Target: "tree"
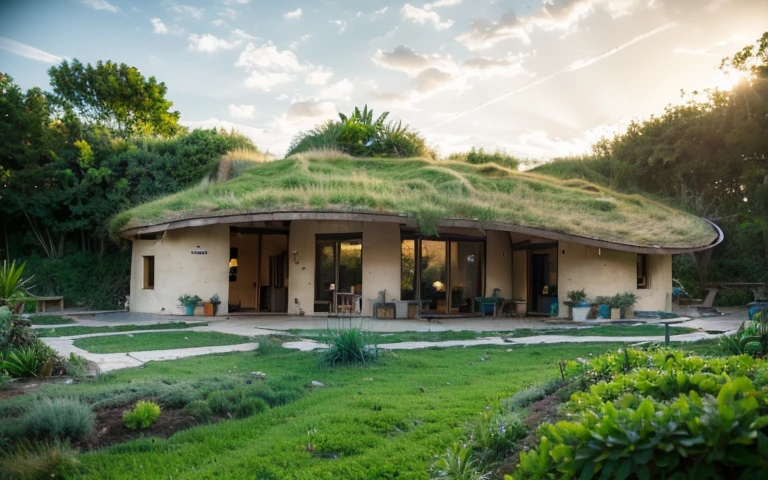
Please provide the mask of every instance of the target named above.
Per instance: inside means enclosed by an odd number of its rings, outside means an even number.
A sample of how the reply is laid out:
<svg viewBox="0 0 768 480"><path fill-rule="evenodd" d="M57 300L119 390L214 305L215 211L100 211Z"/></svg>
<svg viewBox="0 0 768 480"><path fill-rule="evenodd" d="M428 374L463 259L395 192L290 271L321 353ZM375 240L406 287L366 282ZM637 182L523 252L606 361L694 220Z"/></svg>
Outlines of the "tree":
<svg viewBox="0 0 768 480"><path fill-rule="evenodd" d="M165 98L168 89L163 82L158 83L154 77L145 78L138 69L125 64L98 61L95 66L83 64L75 58L71 64L65 60L58 66L50 67L49 74L53 90L64 111L72 109L87 123L94 123L105 126L122 136L134 134L166 137L173 136L186 130L178 122L181 113L171 110L173 103Z"/></svg>

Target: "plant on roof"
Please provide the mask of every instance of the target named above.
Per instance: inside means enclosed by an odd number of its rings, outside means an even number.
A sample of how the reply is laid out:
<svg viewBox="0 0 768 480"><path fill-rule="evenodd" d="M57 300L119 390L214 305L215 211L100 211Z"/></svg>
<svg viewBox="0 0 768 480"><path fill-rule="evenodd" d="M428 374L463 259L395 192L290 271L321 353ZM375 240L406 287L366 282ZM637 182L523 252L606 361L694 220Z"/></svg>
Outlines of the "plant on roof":
<svg viewBox="0 0 768 480"><path fill-rule="evenodd" d="M420 156L434 156L426 146L424 139L407 125L403 125L401 120L385 122L390 112L385 112L374 119L374 112L365 105L362 112L357 106L349 116L339 113L339 121L328 121L296 136L291 143L287 156L309 151L333 149L358 157L394 157L398 158Z"/></svg>

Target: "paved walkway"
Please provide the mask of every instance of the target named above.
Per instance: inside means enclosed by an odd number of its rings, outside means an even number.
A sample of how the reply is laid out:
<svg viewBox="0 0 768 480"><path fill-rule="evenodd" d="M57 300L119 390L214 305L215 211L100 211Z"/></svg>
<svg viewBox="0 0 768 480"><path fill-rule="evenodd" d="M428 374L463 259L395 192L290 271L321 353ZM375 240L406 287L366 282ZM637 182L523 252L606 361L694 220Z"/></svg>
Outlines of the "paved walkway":
<svg viewBox="0 0 768 480"><path fill-rule="evenodd" d="M285 334L290 330L320 330L355 327L374 332L432 332L465 330L491 332L509 332L522 328L536 330L583 328L585 324L577 325L566 322L552 323L538 319L525 319L501 317L444 318L433 320L381 320L353 318L333 318L278 315L260 316L191 317L181 316L142 314L127 312L72 315L77 321L76 325L42 326L36 328L65 328L73 326L102 326L135 325L140 329L131 331L97 333L64 337L47 337L42 339L64 357L74 353L96 364L102 372L140 366L150 361L162 361L215 353L251 351L259 348L256 342L232 345L107 354L94 354L73 346L75 339L97 336L145 334L173 331L213 331L251 337ZM377 347L386 350L407 350L434 347L449 347L487 345L520 345L598 342L663 342L664 336L611 337L595 336L539 335L516 338L493 336L475 339L437 342L408 342L381 344ZM695 341L713 337L717 334L735 331L747 317L745 310L735 310L724 316L692 319L678 325L702 330L698 332L673 336L673 341ZM181 321L189 323L208 322L208 325L181 329L140 330L142 325L152 325ZM309 339L283 343L284 347L305 351L326 348L324 344ZM611 322L589 322L593 325Z"/></svg>

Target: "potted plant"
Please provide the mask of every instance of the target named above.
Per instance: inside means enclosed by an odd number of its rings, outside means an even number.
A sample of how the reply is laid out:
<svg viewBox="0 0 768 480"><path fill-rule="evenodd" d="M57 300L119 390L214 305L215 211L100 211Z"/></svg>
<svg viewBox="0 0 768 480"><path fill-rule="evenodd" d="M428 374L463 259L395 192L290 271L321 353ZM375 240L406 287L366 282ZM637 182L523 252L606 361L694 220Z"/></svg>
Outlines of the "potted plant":
<svg viewBox="0 0 768 480"><path fill-rule="evenodd" d="M218 294L214 294L209 300L208 302L204 302L203 305L204 311L204 315L209 316L214 316L217 312L218 306L221 302Z"/></svg>
<svg viewBox="0 0 768 480"><path fill-rule="evenodd" d="M178 299L182 307L184 307L187 316L191 316L194 315L194 310L196 306L200 303L202 299L196 295L192 296L188 294L183 294Z"/></svg>
<svg viewBox="0 0 768 480"><path fill-rule="evenodd" d="M575 321L584 321L586 319L591 307L591 303L587 301L587 297L584 289L567 292L568 300L563 303L569 307L569 317Z"/></svg>
<svg viewBox="0 0 768 480"><path fill-rule="evenodd" d="M605 296L599 296L594 299L594 302L597 306L597 318L606 319L611 319L611 306L610 308L611 301L611 297Z"/></svg>
<svg viewBox="0 0 768 480"><path fill-rule="evenodd" d="M626 318L630 318L634 316L633 307L636 302L638 297L633 293L629 292L625 292L619 295L620 299L620 314L622 319Z"/></svg>
<svg viewBox="0 0 768 480"><path fill-rule="evenodd" d="M610 317L613 321L621 318L621 311L623 303L622 302L622 295L617 293L612 297L610 297L609 305L610 307Z"/></svg>

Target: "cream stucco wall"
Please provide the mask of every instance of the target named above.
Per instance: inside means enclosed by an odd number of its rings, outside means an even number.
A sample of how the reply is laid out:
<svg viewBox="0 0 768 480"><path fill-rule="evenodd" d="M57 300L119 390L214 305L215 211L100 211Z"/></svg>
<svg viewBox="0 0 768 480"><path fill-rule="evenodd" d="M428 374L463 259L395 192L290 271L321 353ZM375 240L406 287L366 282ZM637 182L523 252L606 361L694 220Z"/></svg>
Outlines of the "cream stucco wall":
<svg viewBox="0 0 768 480"><path fill-rule="evenodd" d="M513 262L511 240L508 232L488 230L487 234L486 247L486 281L485 296L491 296L495 288L501 289L500 296L507 298L513 297L513 281L512 266Z"/></svg>
<svg viewBox="0 0 768 480"><path fill-rule="evenodd" d="M671 274L672 266L671 255L650 255L648 268L649 289L638 289L636 278L636 254L592 247L566 242L560 242L558 259L560 316L567 317L567 308L564 303L568 291L584 289L589 299L601 295L612 296L617 293L630 292L634 293L639 297L634 310L671 310Z"/></svg>
<svg viewBox="0 0 768 480"><path fill-rule="evenodd" d="M218 314L226 314L229 290L228 273L229 249L229 227L225 225L210 226L167 231L161 240L133 240L130 290L131 294L131 310L135 312L173 314L183 314L182 310L179 306L178 297L184 294L198 295L205 301L215 294L219 294L222 303L219 307ZM155 256L155 272L154 289L143 289L144 267L143 256ZM191 251L207 251L205 255L192 254Z"/></svg>
<svg viewBox="0 0 768 480"><path fill-rule="evenodd" d="M386 290L388 299L400 298L400 228L398 224L363 222L325 221L293 221L290 228L289 243L289 281L288 314L299 314L300 310L307 315L314 315L315 249L315 234L349 233L362 232L362 255L363 281L362 288L363 304L363 315L371 315L371 300L375 299L379 291ZM293 251L297 252L298 263L293 261Z"/></svg>

